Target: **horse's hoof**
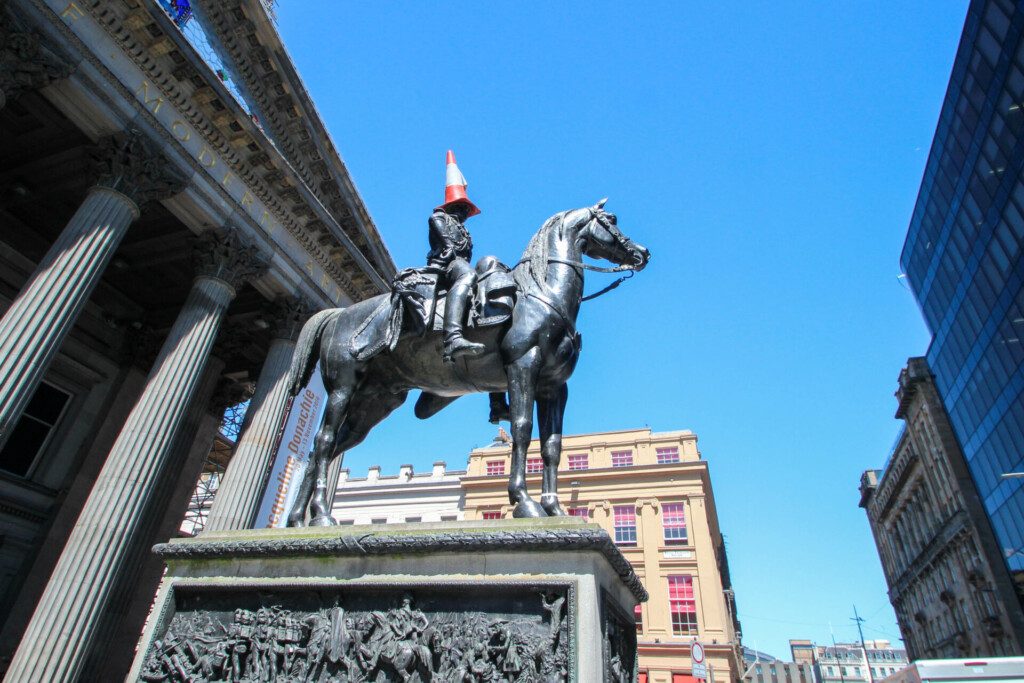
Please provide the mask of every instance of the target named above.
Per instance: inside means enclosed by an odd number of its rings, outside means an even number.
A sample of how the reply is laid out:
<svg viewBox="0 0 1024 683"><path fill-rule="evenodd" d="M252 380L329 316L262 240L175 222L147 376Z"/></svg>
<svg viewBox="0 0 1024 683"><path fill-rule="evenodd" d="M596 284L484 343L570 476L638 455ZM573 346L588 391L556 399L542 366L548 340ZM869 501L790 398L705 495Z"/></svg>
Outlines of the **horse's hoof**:
<svg viewBox="0 0 1024 683"><path fill-rule="evenodd" d="M566 512L558 502L552 503L544 503L542 506L548 516L567 516Z"/></svg>
<svg viewBox="0 0 1024 683"><path fill-rule="evenodd" d="M311 519L310 524L311 527L329 527L335 525L336 523L332 517L328 515L320 515L322 516L317 516Z"/></svg>
<svg viewBox="0 0 1024 683"><path fill-rule="evenodd" d="M538 518L547 516L547 512L535 501L531 499L518 502L513 511L513 518Z"/></svg>

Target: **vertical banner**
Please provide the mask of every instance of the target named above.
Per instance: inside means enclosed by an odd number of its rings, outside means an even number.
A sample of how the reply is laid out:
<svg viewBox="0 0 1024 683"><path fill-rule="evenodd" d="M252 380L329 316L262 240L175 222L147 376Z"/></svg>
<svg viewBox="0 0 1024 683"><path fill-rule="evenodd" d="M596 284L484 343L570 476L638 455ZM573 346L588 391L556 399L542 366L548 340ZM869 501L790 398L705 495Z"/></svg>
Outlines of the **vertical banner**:
<svg viewBox="0 0 1024 683"><path fill-rule="evenodd" d="M307 469L314 439L326 407L326 393L318 364L308 384L293 399L283 430L262 503L253 528L282 528L286 526L287 515L296 497L298 488Z"/></svg>

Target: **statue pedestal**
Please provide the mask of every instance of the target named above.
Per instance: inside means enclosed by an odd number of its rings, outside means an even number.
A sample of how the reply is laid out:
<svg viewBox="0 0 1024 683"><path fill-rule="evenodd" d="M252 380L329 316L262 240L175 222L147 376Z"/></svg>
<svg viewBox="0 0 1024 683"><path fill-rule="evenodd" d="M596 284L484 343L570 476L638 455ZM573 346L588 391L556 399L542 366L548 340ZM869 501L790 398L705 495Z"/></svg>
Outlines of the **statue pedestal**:
<svg viewBox="0 0 1024 683"><path fill-rule="evenodd" d="M636 642L632 609L647 596L634 571L602 528L574 518L560 518L213 532L156 546L168 566L129 680L166 680L417 681L633 681L636 669Z"/></svg>

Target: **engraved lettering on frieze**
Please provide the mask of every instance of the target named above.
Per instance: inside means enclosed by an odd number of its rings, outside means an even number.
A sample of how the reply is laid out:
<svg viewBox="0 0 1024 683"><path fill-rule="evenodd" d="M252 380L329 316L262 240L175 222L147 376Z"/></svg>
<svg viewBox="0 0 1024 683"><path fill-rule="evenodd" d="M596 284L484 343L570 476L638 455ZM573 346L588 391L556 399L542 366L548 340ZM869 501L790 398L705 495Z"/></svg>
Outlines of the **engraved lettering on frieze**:
<svg viewBox="0 0 1024 683"><path fill-rule="evenodd" d="M73 21L85 16L84 12L79 8L75 2L69 2L65 9L61 13L61 17Z"/></svg>
<svg viewBox="0 0 1024 683"><path fill-rule="evenodd" d="M135 93L142 101L145 107L149 109L154 114L158 113L164 102L164 98L158 94L150 96L150 85L148 81L143 80L139 88Z"/></svg>
<svg viewBox="0 0 1024 683"><path fill-rule="evenodd" d="M285 594L260 593L258 605L220 609L232 595L193 601L193 609L179 609L163 632L152 641L140 675L143 681L318 681L419 681L553 683L569 680L568 622L565 614L566 590L558 589L537 594L523 593L504 610L486 611L460 608L460 599L454 596L438 598L421 607L411 592L392 597L364 596L351 600L345 595L315 598L306 609L286 609L279 601L297 602ZM501 602L488 594L483 600L493 606Z"/></svg>

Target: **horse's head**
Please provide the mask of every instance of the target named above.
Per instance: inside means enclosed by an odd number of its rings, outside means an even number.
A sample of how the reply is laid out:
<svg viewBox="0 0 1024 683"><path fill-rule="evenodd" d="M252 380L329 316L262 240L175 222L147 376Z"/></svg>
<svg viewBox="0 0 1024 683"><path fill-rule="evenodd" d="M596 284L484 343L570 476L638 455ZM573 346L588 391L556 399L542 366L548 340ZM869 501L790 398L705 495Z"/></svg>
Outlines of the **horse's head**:
<svg viewBox="0 0 1024 683"><path fill-rule="evenodd" d="M592 218L578 234L583 243L582 250L587 256L607 260L620 266L627 266L637 271L643 270L650 258L650 252L644 247L624 235L617 225L617 219L615 215L603 209L606 199L602 199L590 209Z"/></svg>

